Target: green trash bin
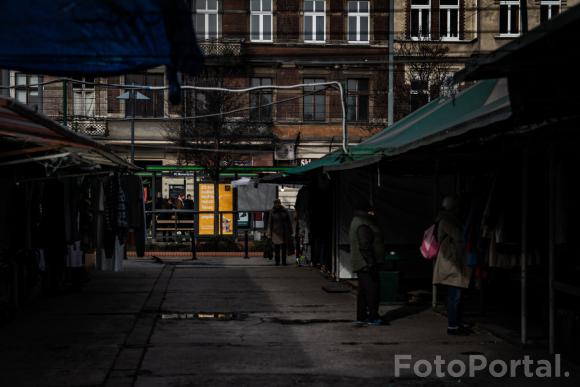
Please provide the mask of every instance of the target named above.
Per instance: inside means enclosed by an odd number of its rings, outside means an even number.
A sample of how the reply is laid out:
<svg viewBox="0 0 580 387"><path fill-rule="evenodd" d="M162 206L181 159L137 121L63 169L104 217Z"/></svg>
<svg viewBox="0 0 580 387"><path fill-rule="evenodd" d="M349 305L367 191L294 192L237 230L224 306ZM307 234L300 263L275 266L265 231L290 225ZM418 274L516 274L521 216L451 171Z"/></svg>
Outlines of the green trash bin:
<svg viewBox="0 0 580 387"><path fill-rule="evenodd" d="M397 268L397 262L402 258L394 251L388 251L385 255L384 260L385 266L383 270L381 270L379 274L380 278L380 302L394 302L398 300L399 278L399 270L392 270Z"/></svg>
<svg viewBox="0 0 580 387"><path fill-rule="evenodd" d="M399 271L379 271L380 281L380 302L393 302L397 301L398 292L399 284Z"/></svg>

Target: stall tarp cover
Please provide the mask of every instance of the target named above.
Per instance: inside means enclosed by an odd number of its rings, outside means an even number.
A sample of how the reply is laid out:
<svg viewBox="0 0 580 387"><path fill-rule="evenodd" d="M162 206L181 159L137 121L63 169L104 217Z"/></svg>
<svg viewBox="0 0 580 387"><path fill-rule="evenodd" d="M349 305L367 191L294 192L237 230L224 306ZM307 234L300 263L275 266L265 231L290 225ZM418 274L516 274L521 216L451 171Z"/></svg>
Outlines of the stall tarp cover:
<svg viewBox="0 0 580 387"><path fill-rule="evenodd" d="M257 187L251 184L247 185L239 186L237 194L238 196L238 211L244 212L261 211L267 211L272 208L273 202L276 198L277 186L269 184L259 184Z"/></svg>
<svg viewBox="0 0 580 387"><path fill-rule="evenodd" d="M166 65L174 75L178 71L193 73L198 71L202 61L202 56L196 42L191 14L184 0L87 0L83 1L69 0L29 0L22 2L12 1L3 3L0 21L2 28L0 35L0 67L32 73L70 76L79 74L106 75L119 74Z"/></svg>

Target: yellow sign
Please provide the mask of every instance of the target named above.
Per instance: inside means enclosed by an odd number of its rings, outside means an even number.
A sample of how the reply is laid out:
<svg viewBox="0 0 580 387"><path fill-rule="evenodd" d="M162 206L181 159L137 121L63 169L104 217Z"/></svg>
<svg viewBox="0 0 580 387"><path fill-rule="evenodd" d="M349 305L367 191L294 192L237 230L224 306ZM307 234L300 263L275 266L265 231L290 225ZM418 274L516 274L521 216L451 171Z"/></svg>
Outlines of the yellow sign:
<svg viewBox="0 0 580 387"><path fill-rule="evenodd" d="M199 199L199 220L198 231L199 235L215 235L214 221L215 199L214 184L201 183L198 185ZM234 219L233 187L229 184L219 184L218 190L219 196L219 208L221 224L219 231L220 235L233 235L234 229ZM206 211L212 212L207 213Z"/></svg>
<svg viewBox="0 0 580 387"><path fill-rule="evenodd" d="M221 213L221 229L220 231L221 235L233 235L234 221L233 213L224 213L222 212L233 211L233 189L231 185L227 184L219 184L219 209Z"/></svg>
<svg viewBox="0 0 580 387"><path fill-rule="evenodd" d="M220 184L219 189L219 211L233 211L233 189L231 185L227 184Z"/></svg>
<svg viewBox="0 0 580 387"><path fill-rule="evenodd" d="M198 184L199 200L199 209L200 213L199 216L198 235L215 235L214 216L213 212L215 208L215 201L214 184ZM204 211L211 211L211 213L204 213Z"/></svg>

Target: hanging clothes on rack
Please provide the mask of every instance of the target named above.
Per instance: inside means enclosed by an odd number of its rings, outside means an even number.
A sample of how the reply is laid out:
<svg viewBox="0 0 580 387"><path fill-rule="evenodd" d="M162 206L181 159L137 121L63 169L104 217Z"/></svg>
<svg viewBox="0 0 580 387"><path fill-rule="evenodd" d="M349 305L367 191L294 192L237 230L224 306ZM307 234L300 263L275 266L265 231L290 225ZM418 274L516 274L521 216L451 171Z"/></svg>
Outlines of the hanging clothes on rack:
<svg viewBox="0 0 580 387"><path fill-rule="evenodd" d="M123 189L126 195L127 203L127 218L128 228L133 232L136 250L138 257L143 257L145 252L146 229L145 210L143 184L140 176L132 175L124 175L122 178L122 183Z"/></svg>

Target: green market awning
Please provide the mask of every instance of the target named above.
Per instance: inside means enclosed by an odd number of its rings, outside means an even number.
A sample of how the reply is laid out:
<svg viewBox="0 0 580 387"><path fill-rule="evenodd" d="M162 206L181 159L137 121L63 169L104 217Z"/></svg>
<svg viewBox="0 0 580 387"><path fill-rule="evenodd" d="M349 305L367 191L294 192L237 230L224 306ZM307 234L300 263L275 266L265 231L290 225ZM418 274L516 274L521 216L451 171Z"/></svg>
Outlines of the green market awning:
<svg viewBox="0 0 580 387"><path fill-rule="evenodd" d="M364 141L360 144L351 148L349 154L351 161L327 166L325 170L329 171L356 168L371 163L378 158L394 156L459 135L508 119L511 115L511 108L506 79L480 81L453 97L440 97L414 112L396 123Z"/></svg>
<svg viewBox="0 0 580 387"><path fill-rule="evenodd" d="M357 168L376 163L383 158L397 155L456 136L508 119L511 115L511 108L506 79L481 81L452 97L440 97L407 116L401 120L357 145L350 148L347 155L341 150L335 151L306 165L289 169L285 174L290 177L303 175L319 169L323 171L333 171Z"/></svg>

